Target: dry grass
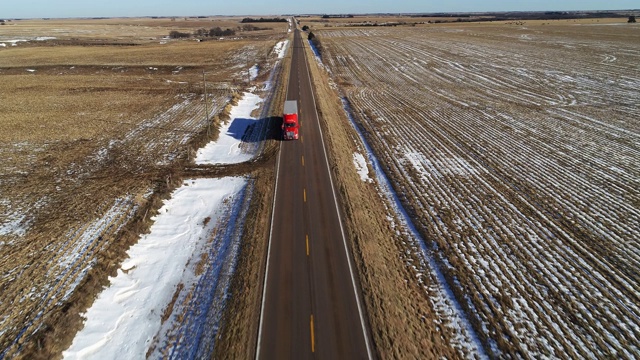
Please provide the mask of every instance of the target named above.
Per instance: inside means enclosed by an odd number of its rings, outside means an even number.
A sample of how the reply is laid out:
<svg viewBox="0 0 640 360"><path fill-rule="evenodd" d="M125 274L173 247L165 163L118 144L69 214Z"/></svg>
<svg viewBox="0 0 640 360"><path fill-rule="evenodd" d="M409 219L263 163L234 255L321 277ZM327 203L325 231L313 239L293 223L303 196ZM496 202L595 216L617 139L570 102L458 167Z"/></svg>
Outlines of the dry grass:
<svg viewBox="0 0 640 360"><path fill-rule="evenodd" d="M126 251L148 227L163 198L180 182L180 175L196 148L213 137L217 131L209 131L205 118L202 73L206 71L209 112L223 117L226 104L244 87L247 69L258 62L266 70L276 61L271 50L282 34L280 30L256 33L254 38L219 41L174 41L164 44L144 38L138 30L151 31L143 36L164 36L177 25L189 28L204 25L191 20L179 21L144 19L137 27L131 19L19 21L3 26L0 42L11 36L56 36L55 41L21 43L15 47L0 48L0 81L3 85L0 106L0 282L0 349L9 357L54 358L67 347L81 323L80 313L91 304L96 294L126 255ZM125 41L129 45L82 46L103 39L110 43ZM67 41L51 33L56 28L65 28ZM206 24L216 24L217 19L205 20ZM238 18L223 20L238 23Z"/></svg>
<svg viewBox="0 0 640 360"><path fill-rule="evenodd" d="M79 75L71 74L65 76L44 74L32 75L6 75L2 77L5 82L3 100L0 104L0 112L4 114L0 127L0 142L7 144L21 142L37 143L94 139L105 137L112 138L123 131L129 130L148 117L174 100L175 93L181 90L179 86L170 84L160 79L155 80L116 74Z"/></svg>
<svg viewBox="0 0 640 360"><path fill-rule="evenodd" d="M229 64L229 58L232 58L233 54L246 47L255 45L255 41L249 40L208 41L198 42L191 40L181 40L177 41L170 41L165 44L154 44L122 46L80 46L46 47L42 46L32 47L18 46L5 49L0 51L0 63L3 64L2 68L24 68L29 67L33 68L59 66L97 66L106 67L131 66L178 67L205 66L222 68ZM263 58L267 56L267 49L263 49L263 53L257 54Z"/></svg>
<svg viewBox="0 0 640 360"><path fill-rule="evenodd" d="M203 18L181 17L172 18L120 18L98 19L58 19L44 20L40 19L22 20L14 20L1 27L3 31L0 35L0 41L13 39L43 37L54 37L58 40L81 40L119 42L129 42L139 44L157 42L174 30L191 33L195 30L202 28L208 29L216 27L235 29L241 25L242 18L236 17L211 17ZM236 36L246 36L284 34L287 30L287 23L267 23L258 27L271 29L270 30L245 33L238 32Z"/></svg>
<svg viewBox="0 0 640 360"><path fill-rule="evenodd" d="M275 181L275 160L281 142L273 139L279 139L280 129L279 122L274 120L280 117L286 96L286 86L280 86L275 93L268 109L263 109L262 113L270 117L272 126L270 140L266 142L263 152L267 167L253 172L255 179L255 186L249 210L244 224L242 246L235 275L233 279L230 300L219 334L212 358L219 359L247 359L255 357L262 291L263 278L266 259L266 252L268 240ZM291 57L285 57L275 78L277 84L288 84Z"/></svg>

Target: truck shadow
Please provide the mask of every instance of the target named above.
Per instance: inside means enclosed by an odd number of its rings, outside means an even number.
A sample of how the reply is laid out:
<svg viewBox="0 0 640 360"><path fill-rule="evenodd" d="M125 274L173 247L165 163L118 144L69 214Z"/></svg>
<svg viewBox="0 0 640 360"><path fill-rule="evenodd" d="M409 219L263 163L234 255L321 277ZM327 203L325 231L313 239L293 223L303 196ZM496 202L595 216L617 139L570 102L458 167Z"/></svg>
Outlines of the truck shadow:
<svg viewBox="0 0 640 360"><path fill-rule="evenodd" d="M278 116L274 116L258 119L237 118L233 119L226 133L229 136L247 143L253 143L265 140L282 140L282 131L281 129L283 118Z"/></svg>
<svg viewBox="0 0 640 360"><path fill-rule="evenodd" d="M254 127L260 120L253 119L239 118L234 119L230 121L232 121L226 133L228 135L238 140L244 140L245 135L251 127Z"/></svg>

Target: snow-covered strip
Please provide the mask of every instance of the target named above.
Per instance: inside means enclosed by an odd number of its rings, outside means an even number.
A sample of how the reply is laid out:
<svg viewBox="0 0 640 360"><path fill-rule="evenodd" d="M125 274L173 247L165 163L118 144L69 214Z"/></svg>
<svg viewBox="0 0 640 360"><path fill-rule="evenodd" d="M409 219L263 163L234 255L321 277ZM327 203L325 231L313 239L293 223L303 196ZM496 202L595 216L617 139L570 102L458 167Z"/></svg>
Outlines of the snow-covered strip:
<svg viewBox="0 0 640 360"><path fill-rule="evenodd" d="M224 214L225 204L233 203L233 198L242 192L248 182L245 178L235 178L187 180L184 185L173 193L171 199L166 200L148 234L143 236L128 252L129 258L122 265L116 277L110 278L110 286L102 292L84 316L86 320L83 328L76 336L70 348L62 353L65 359L91 358L110 359L143 358L149 349L153 339L161 328L163 314L170 303L178 285L184 280L184 270L190 260L197 261L208 235L219 223Z"/></svg>
<svg viewBox="0 0 640 360"><path fill-rule="evenodd" d="M221 216L215 216L218 220L199 253L191 257L199 261L190 261L184 272L181 290L174 295L175 300L170 317L164 322L162 328L151 347L153 351L149 358L164 358L169 357L175 359L198 359L209 358L214 349L215 342L227 301L230 297L229 291L232 277L235 270L243 232L243 226L248 212L253 185L250 180L245 190L216 210Z"/></svg>
<svg viewBox="0 0 640 360"><path fill-rule="evenodd" d="M307 40L309 45L313 52L315 56L316 60L319 64L323 65L322 60L320 54L318 50L312 42L313 41Z"/></svg>
<svg viewBox="0 0 640 360"><path fill-rule="evenodd" d="M437 283L430 284L430 291L438 296L431 296L430 300L439 317L448 319L448 326L456 337L450 341L454 347L465 354L465 357L487 358L481 343L469 321L465 318L463 309L456 300L452 290L450 289L442 272L426 247L425 242L421 237L400 201L375 154L367 142L352 116L352 110L347 100L343 98L343 108L350 121L351 125L358 134L362 144L364 145L369 163L372 165L380 192L384 195L389 202L395 214L399 219L401 227L407 230L412 242L418 246L422 257L424 261L423 265L425 271L429 271L432 278L437 279Z"/></svg>
<svg viewBox="0 0 640 360"><path fill-rule="evenodd" d="M274 47L274 52L277 54L277 58L280 59L284 58L287 48L288 48L289 40L285 40L278 42Z"/></svg>
<svg viewBox="0 0 640 360"><path fill-rule="evenodd" d="M16 46L21 42L38 41L42 41L53 40L57 38L55 37L34 37L36 38L25 39L21 39L1 40L0 42L0 46L2 47L6 47L6 44L11 44L11 46Z"/></svg>
<svg viewBox="0 0 640 360"><path fill-rule="evenodd" d="M196 164L225 164L238 163L250 160L254 154L243 151L242 146L243 138L247 129L252 125L256 124L257 120L251 116L253 110L257 109L262 100L259 96L245 91L243 98L232 109L230 115L231 120L221 126L218 140L211 142L197 152L195 160Z"/></svg>
<svg viewBox="0 0 640 360"><path fill-rule="evenodd" d="M354 165L358 174L359 174L360 178L363 182L368 182L372 184L373 180L369 175L369 171L365 157L361 154L357 152L353 154L353 159Z"/></svg>

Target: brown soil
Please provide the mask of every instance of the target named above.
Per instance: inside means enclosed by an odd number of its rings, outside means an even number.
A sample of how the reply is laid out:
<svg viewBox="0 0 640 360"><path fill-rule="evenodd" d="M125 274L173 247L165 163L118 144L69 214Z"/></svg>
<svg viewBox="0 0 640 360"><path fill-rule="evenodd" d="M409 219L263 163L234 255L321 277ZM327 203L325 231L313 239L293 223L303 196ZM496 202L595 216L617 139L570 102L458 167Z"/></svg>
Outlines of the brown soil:
<svg viewBox="0 0 640 360"><path fill-rule="evenodd" d="M8 115L0 120L0 214L3 219L14 219L26 232L0 234L0 307L1 319L0 348L6 358L48 359L60 357L82 325L81 313L87 309L125 258L127 249L150 227L151 219L166 197L187 177L239 175L259 177L271 171L274 151L270 145L254 162L235 166L209 167L190 166L190 161L196 150L217 136L215 129L226 113L225 104L246 86L239 69L248 68L247 61L259 63L262 69L272 68L276 58L270 51L282 34L262 34L259 38L224 42L173 42L172 51L144 42L135 46L103 46L86 49L75 45L44 42L37 45L2 49L0 75L5 91L0 113ZM217 107L207 109L217 114L208 125L205 120L202 81L202 71L206 71L208 100ZM102 227L95 226L115 205L121 209L116 217L107 219ZM75 247L91 238L86 248ZM20 27L6 27L8 34ZM98 26L93 21L81 27ZM278 118L269 118L270 123L277 123Z"/></svg>
<svg viewBox="0 0 640 360"><path fill-rule="evenodd" d="M640 169L632 154L638 153L636 110L639 78L629 49L637 50L638 26L622 22L605 24L593 20L582 22L468 24L389 29L323 29L316 32L323 45L323 59L341 94L348 99L353 116L384 169L409 216L429 248L489 357L553 356L575 358L634 353L636 348L623 339L637 336L633 321L640 312L638 305L638 190ZM417 262L406 261L409 269Z"/></svg>

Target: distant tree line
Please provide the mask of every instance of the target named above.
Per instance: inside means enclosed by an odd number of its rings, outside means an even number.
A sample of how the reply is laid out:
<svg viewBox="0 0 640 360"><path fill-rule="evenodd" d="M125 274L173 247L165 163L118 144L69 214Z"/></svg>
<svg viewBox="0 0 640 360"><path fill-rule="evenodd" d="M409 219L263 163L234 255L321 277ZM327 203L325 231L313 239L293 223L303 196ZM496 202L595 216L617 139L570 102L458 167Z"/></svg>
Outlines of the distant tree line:
<svg viewBox="0 0 640 360"><path fill-rule="evenodd" d="M322 17L323 19L338 18L354 18L354 15L353 15L347 14L349 15L323 15Z"/></svg>
<svg viewBox="0 0 640 360"><path fill-rule="evenodd" d="M253 31L264 30L268 30L271 28L264 28L258 27L254 25L249 24L245 24L239 27L240 31Z"/></svg>
<svg viewBox="0 0 640 360"><path fill-rule="evenodd" d="M578 19L619 18L627 17L621 13L608 11L581 12L569 11L547 11L545 12L509 12L487 13L476 13L472 15L465 13L437 13L421 14L418 16L425 17L456 18L451 20L443 20L445 19L430 21L433 23L456 22L479 22L502 21L533 20L555 20Z"/></svg>
<svg viewBox="0 0 640 360"><path fill-rule="evenodd" d="M188 38L192 36L190 35L192 34L188 33L177 31L174 30L169 33L169 37L173 39L186 38Z"/></svg>
<svg viewBox="0 0 640 360"><path fill-rule="evenodd" d="M365 22L361 23L355 23L347 25L349 26L357 26L366 27L370 26L375 27L381 26L394 27L401 25L408 25L415 26L415 23L397 22L386 22L382 23L372 22Z"/></svg>
<svg viewBox="0 0 640 360"><path fill-rule="evenodd" d="M211 37L232 36L236 34L236 31L228 28L223 30L219 27L208 29L199 29L195 30L193 34L184 32L176 31L171 31L168 36L173 39L188 38L193 36L198 37Z"/></svg>
<svg viewBox="0 0 640 360"><path fill-rule="evenodd" d="M264 18L262 17L258 19L252 18L245 18L240 22L243 23L253 23L272 22L287 22L288 20L284 18Z"/></svg>

